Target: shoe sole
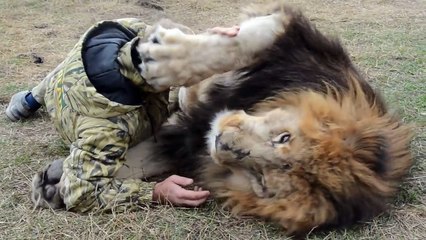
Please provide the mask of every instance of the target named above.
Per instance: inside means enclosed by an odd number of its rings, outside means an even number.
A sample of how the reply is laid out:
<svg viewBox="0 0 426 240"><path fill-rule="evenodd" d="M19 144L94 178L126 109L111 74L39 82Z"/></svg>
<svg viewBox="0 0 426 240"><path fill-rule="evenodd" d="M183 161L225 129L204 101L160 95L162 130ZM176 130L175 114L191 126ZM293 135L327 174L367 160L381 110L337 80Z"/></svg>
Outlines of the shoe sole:
<svg viewBox="0 0 426 240"><path fill-rule="evenodd" d="M20 119L18 119L13 115L11 111L10 106L8 106L5 112L6 115L9 119L10 120L13 122L15 122L19 120Z"/></svg>

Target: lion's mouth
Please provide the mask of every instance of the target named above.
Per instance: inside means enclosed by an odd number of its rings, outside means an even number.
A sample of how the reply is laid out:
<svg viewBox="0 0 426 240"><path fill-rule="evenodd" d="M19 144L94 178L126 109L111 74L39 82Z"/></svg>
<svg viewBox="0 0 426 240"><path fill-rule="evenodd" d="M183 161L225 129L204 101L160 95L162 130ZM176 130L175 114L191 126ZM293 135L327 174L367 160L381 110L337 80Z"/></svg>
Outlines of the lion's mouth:
<svg viewBox="0 0 426 240"><path fill-rule="evenodd" d="M215 142L214 147L216 151L218 147L219 144L220 146L220 138L222 135L222 133L221 133L215 136Z"/></svg>

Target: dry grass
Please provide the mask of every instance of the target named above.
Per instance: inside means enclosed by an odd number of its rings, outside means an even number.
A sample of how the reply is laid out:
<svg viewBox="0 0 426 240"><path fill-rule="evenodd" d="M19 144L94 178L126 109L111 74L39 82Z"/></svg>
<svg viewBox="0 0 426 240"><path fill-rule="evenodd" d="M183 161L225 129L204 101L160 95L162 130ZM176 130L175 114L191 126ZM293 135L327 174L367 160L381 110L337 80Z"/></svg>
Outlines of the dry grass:
<svg viewBox="0 0 426 240"><path fill-rule="evenodd" d="M28 195L30 179L37 170L54 159L66 156L67 152L44 113L39 114L32 120L21 123L11 123L3 116L6 105L11 95L16 91L30 88L59 63L86 28L98 20L132 16L142 18L149 22L166 16L200 30L219 25L231 25L237 23L238 9L251 1L197 0L178 1L158 0L153 2L163 7L164 11L138 6L135 1L105 0L77 1L56 0L50 1L28 0L1 0L0 8L0 125L0 239L7 239L174 239L285 239L278 226L253 219L242 219L231 217L228 212L219 209L215 202L209 202L205 207L198 209L177 209L161 206L153 207L139 212L109 215L81 215L67 212L44 210L33 210ZM391 210L368 223L358 225L348 230L311 234L308 239L426 239L426 90L425 69L426 44L425 40L426 4L423 0L356 0L346 1L328 0L300 1L292 0L296 5L301 7L320 29L330 34L340 36L357 64L367 73L372 84L380 88L388 101L400 112L406 122L414 123L416 135L412 147L416 162ZM45 63L39 64L33 63L33 55L42 57Z"/></svg>

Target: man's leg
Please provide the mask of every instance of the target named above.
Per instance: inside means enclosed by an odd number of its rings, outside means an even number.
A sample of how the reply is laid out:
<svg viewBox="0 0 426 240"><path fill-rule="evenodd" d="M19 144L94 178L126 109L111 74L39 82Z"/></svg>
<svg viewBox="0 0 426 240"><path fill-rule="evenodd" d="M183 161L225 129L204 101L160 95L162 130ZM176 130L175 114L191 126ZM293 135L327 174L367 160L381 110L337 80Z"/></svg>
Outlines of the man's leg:
<svg viewBox="0 0 426 240"><path fill-rule="evenodd" d="M140 179L120 179L116 178L116 173L123 165L130 141L139 127L143 125L143 121L138 112L134 111L114 121L106 119L77 116L76 121L77 127L75 131L78 136L70 146L70 155L62 161L58 160L50 164L34 176L32 184L32 200L37 207L52 208L63 208L79 212L85 212L95 210L118 210L139 208L141 205L145 205L151 201L154 183L144 182Z"/></svg>
<svg viewBox="0 0 426 240"><path fill-rule="evenodd" d="M26 119L29 117L42 106L34 97L32 93L32 92L25 90L27 91L22 91L17 93L13 95L5 112L7 117L13 122L21 120ZM44 81L43 81L38 85L44 85Z"/></svg>
<svg viewBox="0 0 426 240"><path fill-rule="evenodd" d="M41 106L45 104L44 99L48 84L53 78L58 71L62 68L63 62L51 72L36 86L30 91L25 90L17 93L13 95L9 103L5 113L8 118L12 121L17 121L26 119L39 109Z"/></svg>

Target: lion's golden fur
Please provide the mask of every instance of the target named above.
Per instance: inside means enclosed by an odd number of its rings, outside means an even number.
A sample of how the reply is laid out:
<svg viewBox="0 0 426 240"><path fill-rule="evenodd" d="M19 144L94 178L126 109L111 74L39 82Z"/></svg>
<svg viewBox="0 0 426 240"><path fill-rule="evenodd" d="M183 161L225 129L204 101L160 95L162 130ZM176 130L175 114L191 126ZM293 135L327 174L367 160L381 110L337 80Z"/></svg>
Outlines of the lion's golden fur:
<svg viewBox="0 0 426 240"><path fill-rule="evenodd" d="M356 79L349 78L350 88L344 92L340 92L331 87L326 94L310 91L299 90L291 92L284 92L273 98L257 104L251 113L264 112L283 107L293 107L302 113L300 127L304 142L308 142L311 147L295 149L303 158L291 164L291 168L284 172L273 169L263 169L265 180L273 186L280 186L274 198L259 198L250 188L249 179L244 176L236 177L240 172L230 168L209 164L204 170L204 182L218 198L224 199L224 204L231 208L232 212L239 215L246 214L258 216L279 222L290 233L301 233L306 232L317 226L338 225L339 214L348 214L348 210L342 210L347 203L359 202L361 206L350 214L374 216L386 208L385 201L394 195L402 178L411 166L411 157L408 146L411 138L410 128L402 124L396 115L382 112L375 104L371 104ZM388 154L385 161L377 154ZM375 168L383 168L377 172ZM353 207L348 203L348 208Z"/></svg>

